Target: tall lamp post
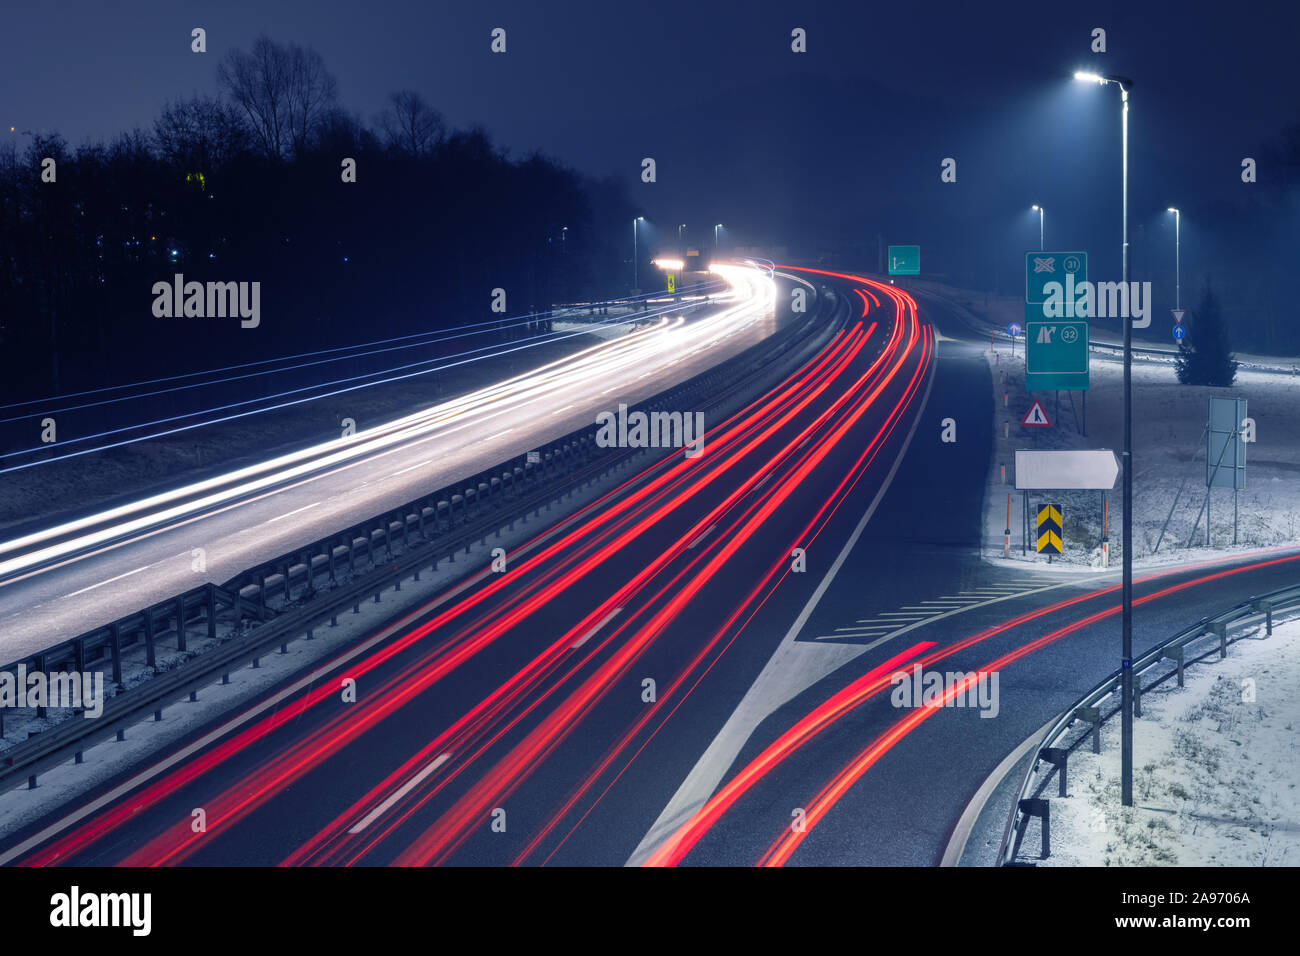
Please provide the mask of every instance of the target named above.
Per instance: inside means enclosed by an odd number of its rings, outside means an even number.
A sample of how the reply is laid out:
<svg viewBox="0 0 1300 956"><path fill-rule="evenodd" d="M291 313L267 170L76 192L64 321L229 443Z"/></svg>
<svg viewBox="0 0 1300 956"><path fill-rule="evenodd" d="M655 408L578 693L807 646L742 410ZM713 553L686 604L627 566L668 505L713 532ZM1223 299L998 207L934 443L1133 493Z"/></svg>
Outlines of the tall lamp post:
<svg viewBox="0 0 1300 956"><path fill-rule="evenodd" d="M1121 726L1122 734L1121 757L1121 796L1123 806L1132 806L1133 722L1132 650L1132 562L1133 546L1132 523L1133 502L1132 485L1133 468L1132 455L1132 395L1131 380L1132 348L1131 343L1132 319L1125 316L1123 332L1123 391L1124 411L1123 446L1122 595ZM1122 134L1122 189L1123 281L1127 289L1130 271L1130 252L1127 229L1128 209L1128 120L1130 92L1133 86L1132 80L1125 77L1107 76L1081 71L1074 74L1075 80L1118 86L1121 94Z"/></svg>
<svg viewBox="0 0 1300 956"><path fill-rule="evenodd" d="M1045 250L1044 241L1044 209L1040 206L1036 204L1032 206L1032 210L1038 212L1040 221L1040 251Z"/></svg>
<svg viewBox="0 0 1300 956"><path fill-rule="evenodd" d="M1180 210L1174 207L1169 207L1167 211L1175 214L1176 254L1176 309L1180 308L1180 219L1181 217Z"/></svg>
<svg viewBox="0 0 1300 956"><path fill-rule="evenodd" d="M719 242L719 231L723 224L720 223L715 225L715 254L716 254Z"/></svg>
<svg viewBox="0 0 1300 956"><path fill-rule="evenodd" d="M639 290L639 280L637 256L637 224L645 218L642 216L637 216L633 222L633 236L634 244L633 255L634 275L633 294L635 295Z"/></svg>

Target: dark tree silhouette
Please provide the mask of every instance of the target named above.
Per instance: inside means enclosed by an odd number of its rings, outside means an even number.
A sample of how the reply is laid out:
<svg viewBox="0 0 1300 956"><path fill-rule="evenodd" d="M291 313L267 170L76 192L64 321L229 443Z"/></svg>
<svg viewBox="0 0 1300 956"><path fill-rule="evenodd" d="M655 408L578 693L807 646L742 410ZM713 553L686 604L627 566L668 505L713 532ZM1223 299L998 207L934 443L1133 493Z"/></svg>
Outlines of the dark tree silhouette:
<svg viewBox="0 0 1300 956"><path fill-rule="evenodd" d="M203 96L166 103L154 126L154 142L162 158L185 173L209 175L213 169L225 165L235 156L248 150L250 141L248 131L237 112L229 104L214 97Z"/></svg>
<svg viewBox="0 0 1300 956"><path fill-rule="evenodd" d="M241 110L256 140L268 158L283 159L305 148L336 101L337 80L326 70L322 59L316 51L293 44L279 44L264 35L255 40L251 53L233 49L218 66L218 79L224 91Z"/></svg>
<svg viewBox="0 0 1300 956"><path fill-rule="evenodd" d="M220 66L229 95L171 100L147 133L131 130L108 144L89 143L72 150L58 135L34 137L25 151L0 143L0 404L162 376L495 319L489 308L493 288L507 289L509 314L545 313L554 303L612 296L626 292L627 225L635 214L622 188L611 181L594 181L537 154L510 160L480 128L444 131L436 112L416 95L396 97L410 122L405 140L368 126L333 102L332 85L317 56L261 38L250 53L234 53ZM260 281L263 320L255 332L220 319L162 318L152 315L153 285L178 273L193 281ZM0 448L30 445L27 421L0 427ZM57 161L57 183L41 182L41 160ZM342 158L357 160L357 182L341 181ZM302 98L303 83L317 91Z"/></svg>
<svg viewBox="0 0 1300 956"><path fill-rule="evenodd" d="M1186 337L1180 342L1176 370L1180 383L1194 385L1231 386L1234 382L1238 364L1232 354L1227 331L1219 300L1208 280L1203 287L1199 305L1190 315Z"/></svg>
<svg viewBox="0 0 1300 956"><path fill-rule="evenodd" d="M377 120L388 147L414 159L425 157L442 142L446 134L445 125L441 114L431 108L419 93L411 90L404 90L389 94L390 105L380 114Z"/></svg>

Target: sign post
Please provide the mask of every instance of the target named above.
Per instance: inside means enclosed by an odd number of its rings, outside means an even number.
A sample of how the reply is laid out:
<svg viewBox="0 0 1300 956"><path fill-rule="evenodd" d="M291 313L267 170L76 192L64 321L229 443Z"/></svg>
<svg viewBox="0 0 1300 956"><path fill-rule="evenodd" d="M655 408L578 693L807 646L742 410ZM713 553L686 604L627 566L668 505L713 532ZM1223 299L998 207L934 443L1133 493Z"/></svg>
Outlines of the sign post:
<svg viewBox="0 0 1300 956"><path fill-rule="evenodd" d="M1119 463L1113 451L1106 449L1040 451L1021 449L1015 451L1015 487L1024 493L1024 535L1022 539L1022 555L1027 550L1029 498L1030 490L1102 490L1103 528L1103 561L1108 564L1108 509L1104 492L1113 489L1119 474ZM1054 505L1057 513L1055 529L1044 527L1043 509L1039 509L1039 525L1036 551L1044 552L1042 537L1045 532L1053 529L1060 544L1054 553L1060 554L1063 540L1059 505Z"/></svg>

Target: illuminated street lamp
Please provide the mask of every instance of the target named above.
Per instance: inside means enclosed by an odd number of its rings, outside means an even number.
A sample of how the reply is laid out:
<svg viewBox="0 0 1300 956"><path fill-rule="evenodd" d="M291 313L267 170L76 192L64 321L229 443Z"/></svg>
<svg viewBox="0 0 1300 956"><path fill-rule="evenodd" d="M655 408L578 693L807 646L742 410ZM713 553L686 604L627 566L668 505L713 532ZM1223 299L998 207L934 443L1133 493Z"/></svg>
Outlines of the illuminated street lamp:
<svg viewBox="0 0 1300 956"><path fill-rule="evenodd" d="M1169 207L1167 211L1175 214L1176 234L1176 309L1180 308L1180 221L1181 215L1180 210L1174 207Z"/></svg>
<svg viewBox="0 0 1300 956"><path fill-rule="evenodd" d="M1123 521L1121 707L1121 797L1123 806L1132 806L1133 720L1132 647L1132 566L1133 544L1132 522L1133 504L1132 481L1133 472L1132 449L1132 393L1131 382L1132 348L1131 341L1132 319L1125 316L1123 333L1123 386L1124 418L1122 462L1123 466ZM1075 80L1118 86L1121 94L1122 130L1122 159L1123 281L1126 289L1129 281L1130 261L1127 227L1128 207L1128 125L1129 97L1133 83L1129 78L1079 71L1074 74Z"/></svg>
<svg viewBox="0 0 1300 956"><path fill-rule="evenodd" d="M1040 251L1044 251L1044 212L1043 208L1036 204L1032 206L1032 210L1038 212L1040 221Z"/></svg>

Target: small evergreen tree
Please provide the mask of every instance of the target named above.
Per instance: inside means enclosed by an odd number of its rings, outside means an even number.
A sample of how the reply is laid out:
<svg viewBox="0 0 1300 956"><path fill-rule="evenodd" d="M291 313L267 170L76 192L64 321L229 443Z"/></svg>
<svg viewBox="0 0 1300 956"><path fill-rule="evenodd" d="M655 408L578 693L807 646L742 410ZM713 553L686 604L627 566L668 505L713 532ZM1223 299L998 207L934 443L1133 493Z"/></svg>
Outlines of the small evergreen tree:
<svg viewBox="0 0 1300 956"><path fill-rule="evenodd" d="M1179 383L1190 385L1230 386L1234 384L1238 363L1232 354L1226 326L1218 298L1210 284L1206 282L1203 288L1199 306L1191 315L1186 336L1179 344L1176 371Z"/></svg>

